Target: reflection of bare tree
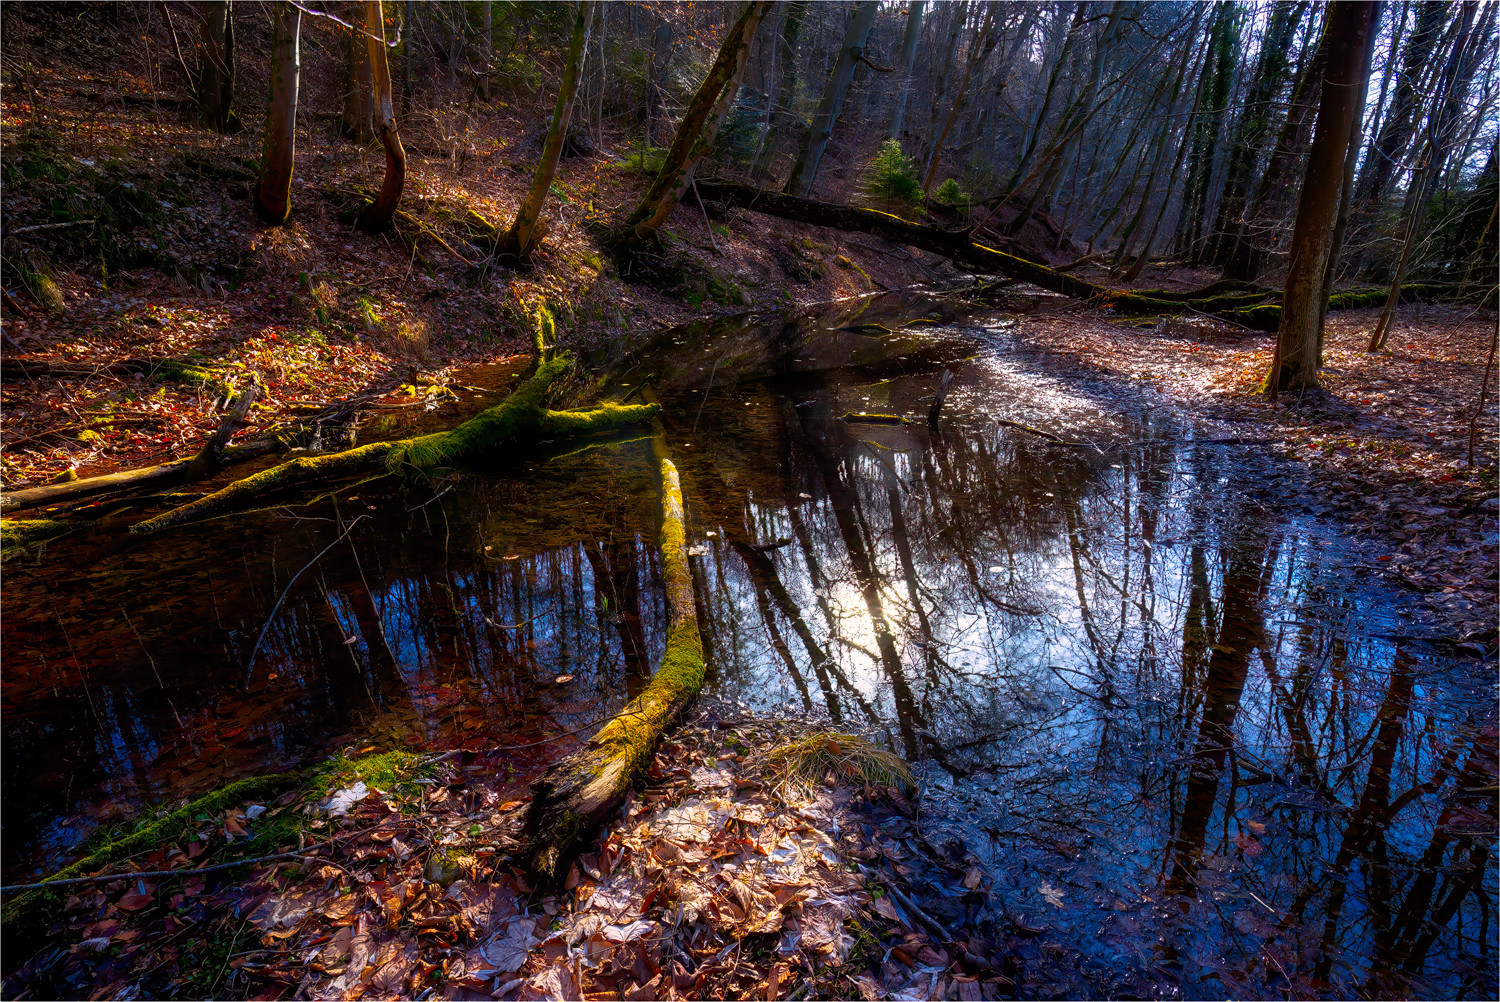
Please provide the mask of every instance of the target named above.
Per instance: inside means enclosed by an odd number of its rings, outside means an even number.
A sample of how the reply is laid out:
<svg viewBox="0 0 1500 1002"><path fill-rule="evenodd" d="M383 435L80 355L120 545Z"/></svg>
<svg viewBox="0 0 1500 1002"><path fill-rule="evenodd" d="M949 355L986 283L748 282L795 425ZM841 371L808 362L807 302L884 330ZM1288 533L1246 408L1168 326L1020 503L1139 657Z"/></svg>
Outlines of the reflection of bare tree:
<svg viewBox="0 0 1500 1002"><path fill-rule="evenodd" d="M1204 849L1207 827L1217 799L1220 777L1234 741L1233 729L1246 679L1250 655L1263 630L1261 606L1275 560L1274 549L1267 558L1268 541L1262 531L1244 530L1229 552L1220 599L1222 618L1201 688L1203 707L1173 851L1173 867L1167 886L1177 893L1192 892Z"/></svg>

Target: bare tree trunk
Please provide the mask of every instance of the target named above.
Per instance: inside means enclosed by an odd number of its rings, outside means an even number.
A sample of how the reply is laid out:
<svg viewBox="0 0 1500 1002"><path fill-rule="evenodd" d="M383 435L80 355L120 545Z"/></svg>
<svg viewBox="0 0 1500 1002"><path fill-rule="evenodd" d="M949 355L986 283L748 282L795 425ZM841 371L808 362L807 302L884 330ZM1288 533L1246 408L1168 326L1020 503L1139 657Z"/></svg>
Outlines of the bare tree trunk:
<svg viewBox="0 0 1500 1002"><path fill-rule="evenodd" d="M299 48L301 9L295 3L279 0L276 6L273 33L270 87L259 179L255 200L255 210L262 219L277 224L286 222L291 210L291 180L294 163L295 129L300 69Z"/></svg>
<svg viewBox="0 0 1500 1002"><path fill-rule="evenodd" d="M230 134L238 132L242 125L233 110L234 62L232 13L229 0L206 0L199 4L200 31L204 54L200 68L199 107L202 120L207 127L221 133Z"/></svg>
<svg viewBox="0 0 1500 1002"><path fill-rule="evenodd" d="M924 198L930 189L940 163L942 146L965 102L970 81L975 68L983 63L993 49L998 39L995 29L996 8L992 6L987 9L984 22L966 63L964 74L954 98L952 107L941 130L934 134L927 155L927 168L923 185Z"/></svg>
<svg viewBox="0 0 1500 1002"><path fill-rule="evenodd" d="M899 90L889 133L890 137L899 140L902 132L911 85L917 47L920 39L924 4L923 0L910 0L903 45L900 72Z"/></svg>
<svg viewBox="0 0 1500 1002"><path fill-rule="evenodd" d="M787 4L780 31L780 49L775 89L777 96L768 136L757 155L752 172L760 177L769 175L773 156L777 146L776 137L792 133L796 122L794 111L800 92L797 64L797 50L808 6L807 0L793 0Z"/></svg>
<svg viewBox="0 0 1500 1002"><path fill-rule="evenodd" d="M673 31L670 23L664 20L654 29L647 73L645 103L645 145L655 146L656 121L662 116L663 106L660 90L660 79L669 55Z"/></svg>
<svg viewBox="0 0 1500 1002"><path fill-rule="evenodd" d="M712 145L720 124L734 102L756 28L772 4L768 0L750 0L728 31L713 64L686 109L660 172L640 204L627 219L618 240L621 244L636 244L651 239L691 183L698 162Z"/></svg>
<svg viewBox="0 0 1500 1002"><path fill-rule="evenodd" d="M1331 296L1349 220L1357 162L1361 146L1363 120L1368 88L1361 88L1357 96L1356 105L1351 121L1351 133L1345 155L1344 171L1339 200L1339 207L1323 281L1322 299L1327 302ZM1374 48L1379 32L1378 17L1375 26L1370 32L1359 79L1368 80L1372 69ZM1325 318L1320 318L1317 347L1317 365L1321 368L1323 360Z"/></svg>
<svg viewBox="0 0 1500 1002"><path fill-rule="evenodd" d="M413 86L412 81L413 58L412 49L414 26L414 0L405 0L403 7L402 30L402 63L403 81L401 115L403 121L408 120Z"/></svg>
<svg viewBox="0 0 1500 1002"><path fill-rule="evenodd" d="M500 252L523 258L545 234L547 227L540 215L552 183L567 134L587 53L590 31L597 0L583 0L578 5L564 74L555 105L552 123L528 193L517 211L515 218L500 243Z"/></svg>
<svg viewBox="0 0 1500 1002"><path fill-rule="evenodd" d="M805 196L811 189L821 160L840 112L857 64L861 56L880 4L874 0L861 0L851 14L837 60L828 79L801 152L793 166L785 191L796 196Z"/></svg>
<svg viewBox="0 0 1500 1002"><path fill-rule="evenodd" d="M1323 295L1323 284L1339 202L1346 149L1352 135L1354 114L1367 81L1369 37L1378 24L1380 5L1359 0L1335 0L1330 4L1326 23L1327 60L1315 133L1300 197L1276 347L1266 382L1266 393L1274 399L1279 391L1317 386L1318 336L1327 302Z"/></svg>
<svg viewBox="0 0 1500 1002"><path fill-rule="evenodd" d="M368 143L374 136L373 122L372 75L368 45L363 34L356 30L345 34L345 72L343 102L339 122L340 132L347 138L359 144ZM351 21L357 26L364 21L363 2L350 7Z"/></svg>
<svg viewBox="0 0 1500 1002"><path fill-rule="evenodd" d="M481 5L482 13L482 28L483 50L481 60L481 74L477 90L481 100L488 100L489 74L492 68L493 58L493 21L491 0L483 0Z"/></svg>
<svg viewBox="0 0 1500 1002"><path fill-rule="evenodd" d="M388 227L399 203L404 184L406 157L397 130L394 111L393 90L386 53L382 5L380 0L367 0L365 7L365 36L367 59L371 74L376 129L385 151L386 167L381 189L375 202L357 216L356 225L366 232L380 232Z"/></svg>
<svg viewBox="0 0 1500 1002"><path fill-rule="evenodd" d="M1422 155L1422 168L1409 183L1401 254L1396 267L1387 300L1366 349L1371 352L1379 350L1384 346L1396 306L1400 298L1401 288L1422 221L1433 182L1440 172L1448 151L1449 127L1460 111L1456 83L1462 75L1465 51L1478 6L1476 0L1465 0L1459 13L1460 24L1428 116Z"/></svg>

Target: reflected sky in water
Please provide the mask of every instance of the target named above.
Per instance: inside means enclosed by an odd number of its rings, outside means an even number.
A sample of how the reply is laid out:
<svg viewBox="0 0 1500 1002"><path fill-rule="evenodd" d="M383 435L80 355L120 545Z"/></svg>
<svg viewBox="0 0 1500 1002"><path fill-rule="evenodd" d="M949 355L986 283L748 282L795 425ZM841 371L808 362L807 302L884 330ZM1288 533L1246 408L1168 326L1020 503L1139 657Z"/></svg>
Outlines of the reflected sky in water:
<svg viewBox="0 0 1500 1002"><path fill-rule="evenodd" d="M931 907L946 919L996 923L1035 975L1027 993L1076 997L1495 996L1495 667L1468 650L1427 639L1408 602L1359 570L1357 553L1264 448L1200 434L1123 392L1057 376L996 322L969 325L937 430L925 421L939 373L899 358L864 381L805 374L759 382L680 384L668 423L693 523L692 559L717 690L759 710L811 709L875 734L922 766L928 840L978 857L995 877L995 893L980 910L932 888ZM638 443L552 462L517 480L472 474L415 488L366 484L312 506L271 510L108 555L64 543L36 567L7 566L4 705L5 861L10 876L57 857L112 811L369 742L444 748L528 743L589 724L622 705L660 656L664 611L653 548L655 494L644 447ZM251 663L251 650L275 600L308 561L360 515L348 537L296 580ZM518 783L565 742L516 752ZM904 425L846 419L851 413L911 415Z"/></svg>

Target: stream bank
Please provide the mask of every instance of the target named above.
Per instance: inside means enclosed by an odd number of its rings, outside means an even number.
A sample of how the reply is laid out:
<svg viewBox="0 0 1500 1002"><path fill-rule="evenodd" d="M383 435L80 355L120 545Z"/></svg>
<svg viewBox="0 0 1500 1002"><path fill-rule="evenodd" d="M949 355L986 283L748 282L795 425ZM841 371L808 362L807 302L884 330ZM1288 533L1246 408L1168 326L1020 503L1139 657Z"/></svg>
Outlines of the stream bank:
<svg viewBox="0 0 1500 1002"><path fill-rule="evenodd" d="M675 351L694 346L702 360L683 367L663 419L679 456L712 686L758 716L826 718L828 729L865 732L914 763L922 784L920 834L951 861L973 855L990 895L965 921L1010 932L985 942L1021 966L1016 995L1347 996L1353 992L1456 997L1484 994L1495 963L1482 944L1493 915L1493 761L1492 650L1424 612L1419 593L1393 582L1305 468L1235 427L1205 425L1154 389L1068 366L1031 336L1032 306L924 325L948 350L860 371L788 371L768 380L729 382L743 346L784 330L780 315L672 332ZM635 442L502 474L473 469L429 484L366 485L298 508L272 509L215 525L212 538L178 532L95 565L69 564L83 538L50 545L37 568L7 564L27 614L6 621L15 680L41 694L7 730L6 782L36 790L37 829L111 798L139 803L154 792L319 756L318 742L473 753L504 745L484 766L524 788L570 735L619 710L662 654L666 638L650 450ZM367 518L288 595L250 679L243 658L287 581L359 514ZM799 321L837 355L879 305L845 304ZM944 884L914 866L908 897L952 931ZM925 420L945 368L954 373L936 431ZM1094 320L1063 313L1045 322L1082 328Z"/></svg>

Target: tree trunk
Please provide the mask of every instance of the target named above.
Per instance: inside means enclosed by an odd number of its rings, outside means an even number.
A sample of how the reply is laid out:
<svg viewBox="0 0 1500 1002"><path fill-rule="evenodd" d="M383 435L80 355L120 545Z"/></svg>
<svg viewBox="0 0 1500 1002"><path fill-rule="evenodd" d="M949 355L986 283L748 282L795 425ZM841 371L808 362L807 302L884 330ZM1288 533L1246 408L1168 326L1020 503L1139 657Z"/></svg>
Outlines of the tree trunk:
<svg viewBox="0 0 1500 1002"><path fill-rule="evenodd" d="M1383 348L1401 293L1401 288L1422 221L1433 182L1440 172L1448 150L1449 128L1461 111L1457 82L1464 74L1464 57L1478 5L1474 0L1465 0L1459 13L1460 24L1428 115L1421 162L1422 166L1409 183L1403 232L1402 248L1385 305L1374 329L1367 350L1372 352Z"/></svg>
<svg viewBox="0 0 1500 1002"><path fill-rule="evenodd" d="M573 848L624 801L632 784L649 763L662 733L694 699L703 685L706 669L687 548L683 497L678 472L669 455L664 431L657 421L653 450L660 477L662 524L659 540L662 577L667 599L668 625L663 660L646 688L585 745L548 769L535 786L525 825L529 843L525 856L530 869L549 884L564 878Z"/></svg>
<svg viewBox="0 0 1500 1002"><path fill-rule="evenodd" d="M1262 48L1244 110L1234 131L1218 212L1218 223L1206 253L1207 260L1222 267L1232 255L1245 227L1245 210L1254 168L1271 125L1272 103L1283 87L1292 65L1290 51L1298 26L1308 6L1305 0L1276 0L1262 43Z"/></svg>
<svg viewBox="0 0 1500 1002"><path fill-rule="evenodd" d="M368 143L374 136L373 128L372 73L369 50L364 34L357 30L345 34L345 73L343 102L339 122L340 132L347 138L359 144ZM364 10L365 3L352 4L348 16L356 28L367 21Z"/></svg>
<svg viewBox="0 0 1500 1002"><path fill-rule="evenodd" d="M394 111L392 85L386 53L381 0L369 0L365 5L365 23L367 58L371 74L376 129L385 152L386 167L381 189L374 203L362 210L355 221L362 231L373 233L384 231L388 227L399 204L404 184L406 157L397 130Z"/></svg>
<svg viewBox="0 0 1500 1002"><path fill-rule="evenodd" d="M530 187L499 247L502 253L520 258L525 257L547 232L540 214L554 178L558 162L566 139L587 52L590 30L597 0L583 0L578 5L563 79L556 99L552 123Z"/></svg>
<svg viewBox="0 0 1500 1002"><path fill-rule="evenodd" d="M941 130L933 135L927 157L927 166L922 190L924 199L930 190L940 162L943 144L966 101L969 84L974 70L986 60L998 40L996 29L996 10L992 5L987 11L979 35L966 62L964 74L953 100L953 104Z"/></svg>
<svg viewBox="0 0 1500 1002"><path fill-rule="evenodd" d="M802 149L791 171L785 191L793 196L805 196L810 191L858 62L861 57L879 5L875 0L861 0L851 14L836 63L827 81Z"/></svg>
<svg viewBox="0 0 1500 1002"><path fill-rule="evenodd" d="M797 66L797 51L803 23L808 7L808 0L793 0L787 4L781 27L776 89L776 105L767 139L762 145L752 168L752 174L763 177L769 176L773 157L777 146L776 138L793 134L796 126L795 106L799 98L800 82Z"/></svg>
<svg viewBox="0 0 1500 1002"><path fill-rule="evenodd" d="M1362 127L1368 88L1360 88L1350 125L1351 132L1345 154L1344 170L1339 199L1339 207L1323 281L1322 298L1326 302L1330 299L1341 255L1350 213L1356 169L1362 138ZM1379 17L1370 32L1360 76L1367 81L1372 69L1374 48L1379 32ZM1322 368L1326 314L1320 319L1317 347L1317 366Z"/></svg>
<svg viewBox="0 0 1500 1002"><path fill-rule="evenodd" d="M1359 0L1335 0L1330 5L1325 29L1327 56L1315 133L1301 192L1273 362L1265 383L1268 395L1274 398L1280 391L1317 386L1318 336L1328 301L1323 297L1323 285L1339 203L1346 149L1353 129L1353 118L1367 81L1369 37L1378 24L1380 5Z"/></svg>
<svg viewBox="0 0 1500 1002"><path fill-rule="evenodd" d="M402 93L401 116L403 121L407 121L409 117L411 97L413 88L412 78L413 62L412 44L414 29L414 0L405 0L403 5L401 49L402 53L403 88Z"/></svg>
<svg viewBox="0 0 1500 1002"><path fill-rule="evenodd" d="M291 180L293 172L296 116L300 70L299 51L301 8L287 0L279 0L275 10L271 64L270 88L259 178L255 200L256 215L273 224L285 223L291 212Z"/></svg>
<svg viewBox="0 0 1500 1002"><path fill-rule="evenodd" d="M1266 168L1259 181L1239 239L1222 266L1225 277L1248 281L1257 278L1276 242L1276 229L1292 202L1295 186L1295 166L1310 143L1315 111L1325 74L1331 37L1327 32L1325 28L1311 58L1306 60L1295 85L1286 117ZM1203 257L1201 249L1195 260Z"/></svg>
<svg viewBox="0 0 1500 1002"><path fill-rule="evenodd" d="M489 74L492 68L493 56L493 21L491 0L482 0L482 37L483 51L481 57L481 65L482 71L478 82L477 93L480 100L488 100L489 94Z"/></svg>
<svg viewBox="0 0 1500 1002"><path fill-rule="evenodd" d="M670 23L664 20L653 32L651 49L647 70L645 104L645 145L655 146L656 124L664 111L660 91L660 80L669 56L673 31Z"/></svg>
<svg viewBox="0 0 1500 1002"><path fill-rule="evenodd" d="M904 124L905 116L911 85L917 47L920 40L924 4L923 0L910 0L901 57L899 88L889 133L890 137L899 141Z"/></svg>
<svg viewBox="0 0 1500 1002"><path fill-rule="evenodd" d="M200 68L199 101L200 115L205 126L223 134L232 134L239 131L241 124L233 109L234 60L232 11L229 0L206 0L199 4L200 28L203 56Z"/></svg>
<svg viewBox="0 0 1500 1002"><path fill-rule="evenodd" d="M1189 141L1188 174L1178 218L1176 241L1177 254L1194 256L1200 251L1204 220L1208 211L1209 189L1218 130L1222 122L1232 80L1237 29L1234 4L1219 5L1217 15L1209 31L1204 69L1201 76L1197 111L1191 121L1191 135Z"/></svg>
<svg viewBox="0 0 1500 1002"><path fill-rule="evenodd" d="M733 104L747 62L750 44L757 26L771 5L770 0L751 0L728 31L714 62L685 111L660 172L638 206L628 218L615 242L617 247L639 245L652 238L692 181L697 163L712 145L720 124Z"/></svg>

